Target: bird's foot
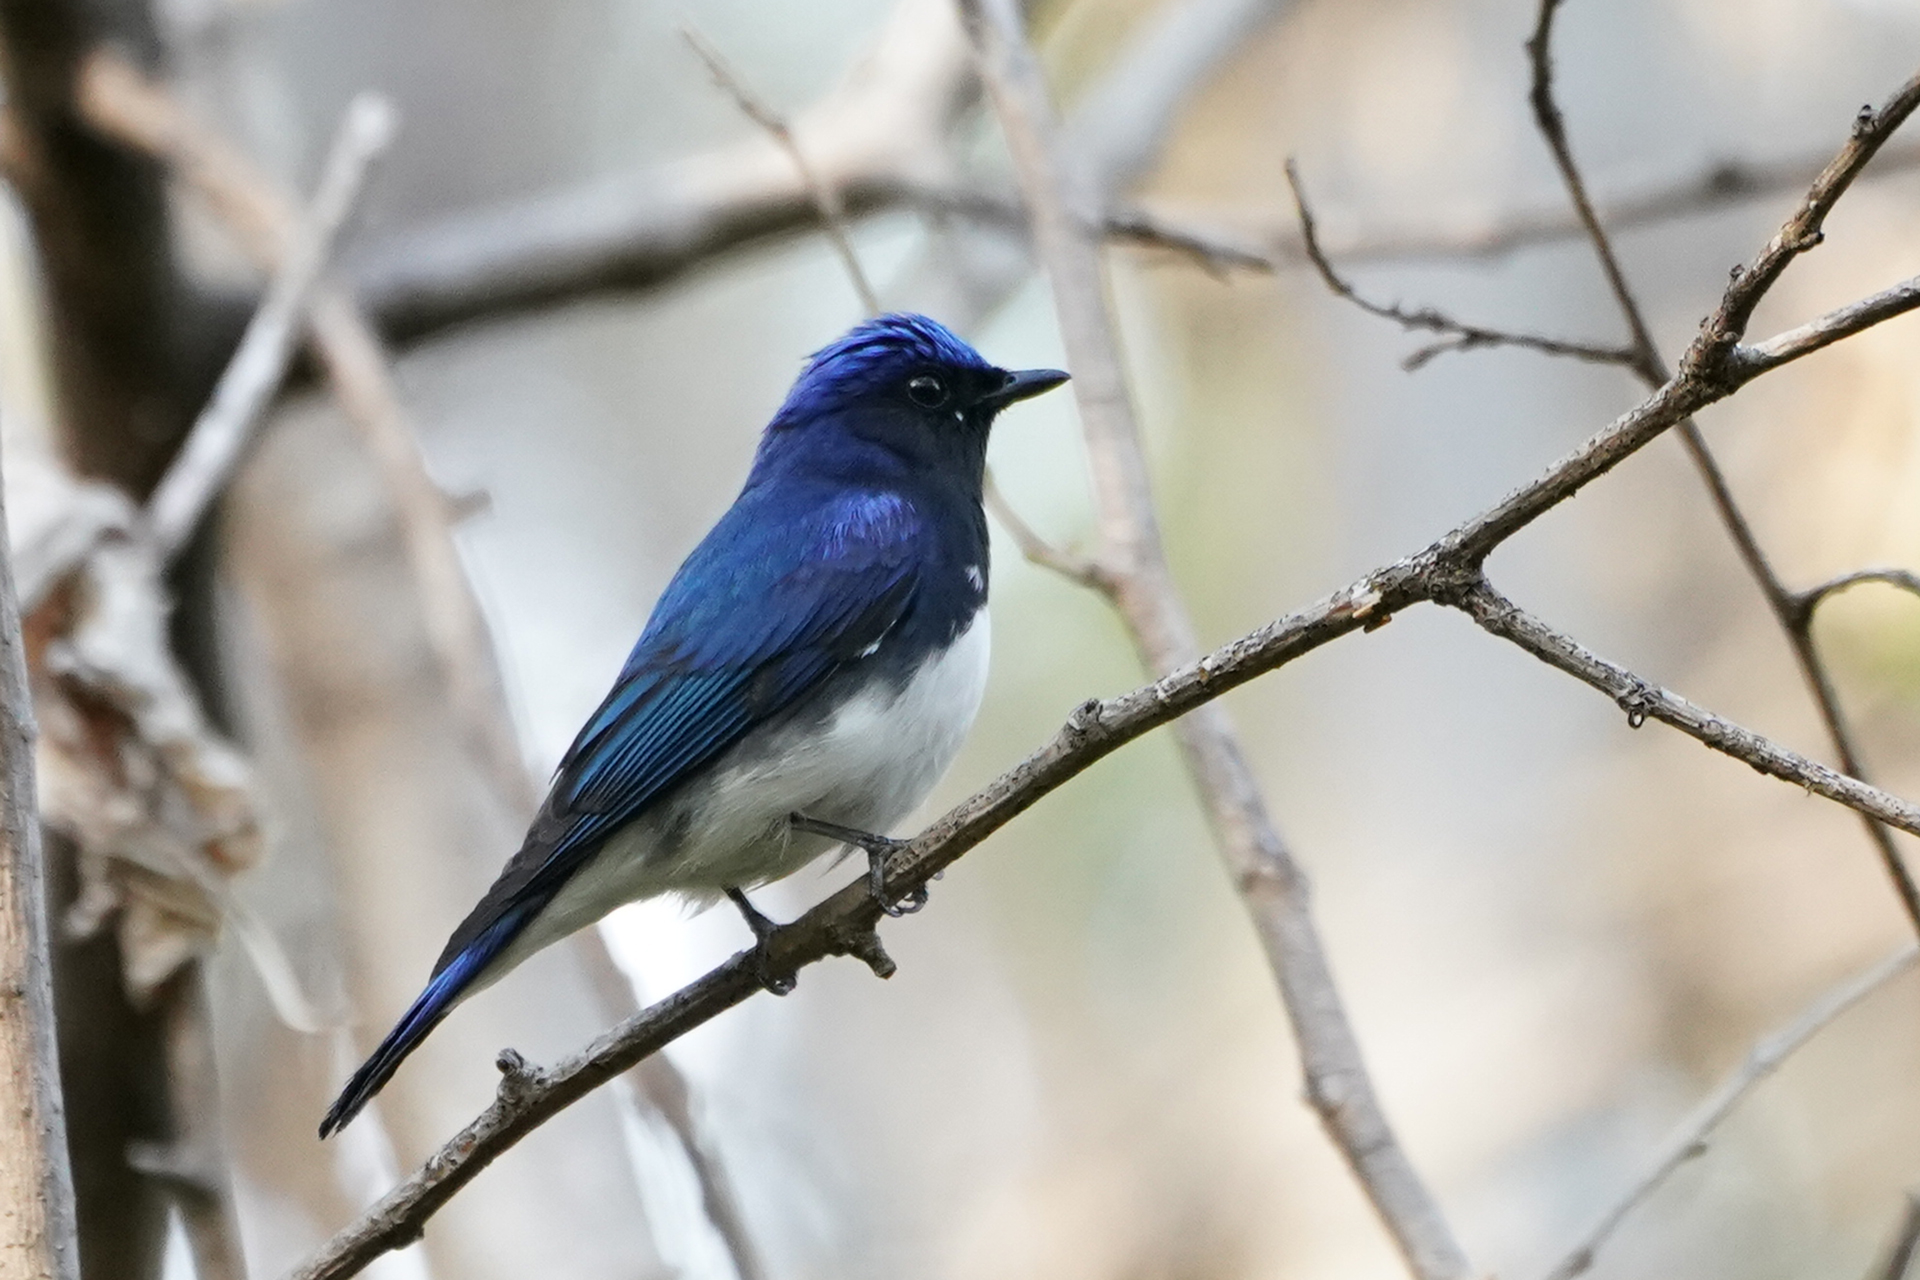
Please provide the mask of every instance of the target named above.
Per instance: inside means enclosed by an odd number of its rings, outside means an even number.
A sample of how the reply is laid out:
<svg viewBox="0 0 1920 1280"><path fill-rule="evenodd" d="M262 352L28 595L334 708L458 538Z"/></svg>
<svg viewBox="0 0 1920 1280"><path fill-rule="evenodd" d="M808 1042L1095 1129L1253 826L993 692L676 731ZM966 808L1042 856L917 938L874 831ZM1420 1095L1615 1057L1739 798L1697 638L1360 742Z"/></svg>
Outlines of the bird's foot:
<svg viewBox="0 0 1920 1280"><path fill-rule="evenodd" d="M869 890L874 900L887 915L897 917L916 912L927 903L927 892L925 886L917 886L903 898L896 900L887 892L885 862L890 855L907 847L909 842L875 834L795 813L789 815L789 823L794 829L824 836L861 848L867 853L869 864Z"/></svg>
<svg viewBox="0 0 1920 1280"><path fill-rule="evenodd" d="M729 887L724 892L737 908L756 939L755 958L760 980L764 988L776 996L783 996L792 992L797 984L797 973L776 971L773 964L770 945L771 936L781 926L754 907L743 891L736 887Z"/></svg>

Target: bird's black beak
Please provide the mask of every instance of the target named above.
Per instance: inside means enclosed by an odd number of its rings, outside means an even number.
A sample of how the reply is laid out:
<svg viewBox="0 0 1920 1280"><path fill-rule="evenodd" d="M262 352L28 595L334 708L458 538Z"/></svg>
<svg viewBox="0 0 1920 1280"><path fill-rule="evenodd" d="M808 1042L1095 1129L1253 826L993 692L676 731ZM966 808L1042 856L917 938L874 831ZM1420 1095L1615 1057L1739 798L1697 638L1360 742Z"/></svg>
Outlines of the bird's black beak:
<svg viewBox="0 0 1920 1280"><path fill-rule="evenodd" d="M1006 373L1003 385L981 397L980 404L996 411L1013 403L1040 395L1068 381L1070 375L1063 371L1050 369L1034 369Z"/></svg>

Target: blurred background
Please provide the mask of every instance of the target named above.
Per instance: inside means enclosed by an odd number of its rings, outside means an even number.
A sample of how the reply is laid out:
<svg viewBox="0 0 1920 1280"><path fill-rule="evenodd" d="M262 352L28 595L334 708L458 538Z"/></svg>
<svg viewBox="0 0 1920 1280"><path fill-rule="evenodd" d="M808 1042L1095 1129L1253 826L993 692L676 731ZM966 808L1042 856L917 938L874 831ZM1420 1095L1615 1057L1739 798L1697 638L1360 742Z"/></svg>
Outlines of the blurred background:
<svg viewBox="0 0 1920 1280"><path fill-rule="evenodd" d="M737 490L758 433L804 358L863 314L783 155L683 41L690 22L778 113L852 208L853 243L885 306L931 311L1005 365L1061 363L1049 297L1014 221L953 211L929 191L1012 192L999 135L941 0L17 0L0 6L12 135L0 392L17 544L16 460L37 452L140 497L152 484L235 338L262 276L204 191L84 137L59 96L78 54L111 43L287 192L310 193L347 100L378 90L401 121L347 236L338 271L382 330L428 473L466 509L455 536L499 656L521 764L542 779L607 686L669 573ZM1401 1263L1308 1108L1276 989L1169 744L1156 736L1099 765L957 865L916 918L884 927L896 978L836 960L673 1045L689 1112L678 1132L641 1093L606 1089L500 1160L377 1277L1126 1279L1401 1275ZM1623 1189L1665 1133L1770 1028L1911 933L1857 819L1619 710L1450 613L1426 608L1313 655L1229 698L1282 827L1310 872L1332 961L1390 1116L1483 1274L1539 1275ZM90 1276L280 1275L488 1103L500 1046L552 1061L620 1014L601 956L558 947L459 1010L342 1139L311 1136L336 1086L416 991L446 935L518 842L528 803L474 745L437 662L389 472L309 367L276 406L216 518L170 577L173 653L245 766L259 853L159 979L118 993L142 944L124 927L63 943L61 1032ZM1518 218L1561 216L1561 190L1526 105L1530 0L1043 0L1029 20L1093 191L1271 248L1293 234L1283 163L1295 159L1331 249L1367 293L1495 324L1611 343L1625 332L1587 246L1566 235L1494 253L1470 243ZM1311 271L1208 268L1162 248L1116 246L1109 267L1173 560L1210 644L1226 640L1416 548L1524 481L1641 397L1625 372L1497 350L1399 367L1419 341L1332 298ZM1773 231L1856 113L1913 73L1920 9L1909 0L1573 0L1557 32L1559 86L1576 152L1602 208L1704 183L1716 196L1621 231L1619 249L1669 356ZM1920 981L1908 975L1835 1024L1760 1089L1599 1255L1593 1274L1774 1277L1863 1274L1920 1177ZM1822 759L1830 748L1785 644L1675 441L1660 441L1498 553L1492 575L1516 600L1649 678ZM1920 559L1920 327L1905 319L1765 379L1702 420L1761 541L1790 585ZM978 728L926 814L959 800L1044 740L1077 702L1140 683L1131 645L1097 598L1023 561L996 528L993 678ZM1869 587L1832 601L1816 632L1877 781L1920 795L1920 601ZM1920 158L1909 143L1843 201L1822 247L1772 293L1755 326L1769 333L1920 271ZM1055 395L1002 421L991 461L1011 505L1061 545L1091 532L1074 405ZM607 921L605 943L641 1001L662 996L749 941L736 916L649 903ZM849 877L842 866L764 890L762 908L786 919ZM284 953L280 1012L234 922L236 912ZM195 1103L180 1083L195 1044L213 1056ZM738 1222L715 1228L715 1180ZM317 1030L286 1025L302 995Z"/></svg>

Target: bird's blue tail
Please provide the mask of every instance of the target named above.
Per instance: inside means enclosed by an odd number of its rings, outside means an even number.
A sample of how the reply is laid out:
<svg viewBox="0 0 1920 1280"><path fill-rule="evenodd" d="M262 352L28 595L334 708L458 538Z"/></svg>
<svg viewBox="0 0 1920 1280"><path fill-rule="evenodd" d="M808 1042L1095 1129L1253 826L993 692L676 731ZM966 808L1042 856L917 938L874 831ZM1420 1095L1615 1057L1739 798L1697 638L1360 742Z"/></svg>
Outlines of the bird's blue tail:
<svg viewBox="0 0 1920 1280"><path fill-rule="evenodd" d="M512 910L437 970L425 988L368 1059L354 1073L319 1124L319 1136L323 1140L347 1125L388 1081L405 1058L444 1019L470 985L520 930L528 912Z"/></svg>

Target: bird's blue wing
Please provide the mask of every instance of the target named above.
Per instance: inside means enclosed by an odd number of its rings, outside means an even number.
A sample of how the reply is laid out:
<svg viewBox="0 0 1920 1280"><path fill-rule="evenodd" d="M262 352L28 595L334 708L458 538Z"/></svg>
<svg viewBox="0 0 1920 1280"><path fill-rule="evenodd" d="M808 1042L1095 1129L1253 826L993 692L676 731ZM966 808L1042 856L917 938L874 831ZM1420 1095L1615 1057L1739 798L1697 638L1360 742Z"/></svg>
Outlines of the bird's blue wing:
<svg viewBox="0 0 1920 1280"><path fill-rule="evenodd" d="M749 493L728 513L675 576L612 689L563 758L548 799L523 848L449 944L440 969L512 907L534 898L544 903L603 840L755 727L786 710L841 666L858 658L899 622L914 597L921 523L908 502L892 494L850 494L792 513L766 509Z"/></svg>
<svg viewBox="0 0 1920 1280"><path fill-rule="evenodd" d="M447 943L427 988L347 1086L322 1125L322 1137L351 1118L472 983L613 832L756 727L791 707L834 671L864 655L902 619L914 600L923 527L911 504L894 494L840 492L797 507L790 487L778 499L746 492L677 572L611 690L564 756L551 790L522 847Z"/></svg>

